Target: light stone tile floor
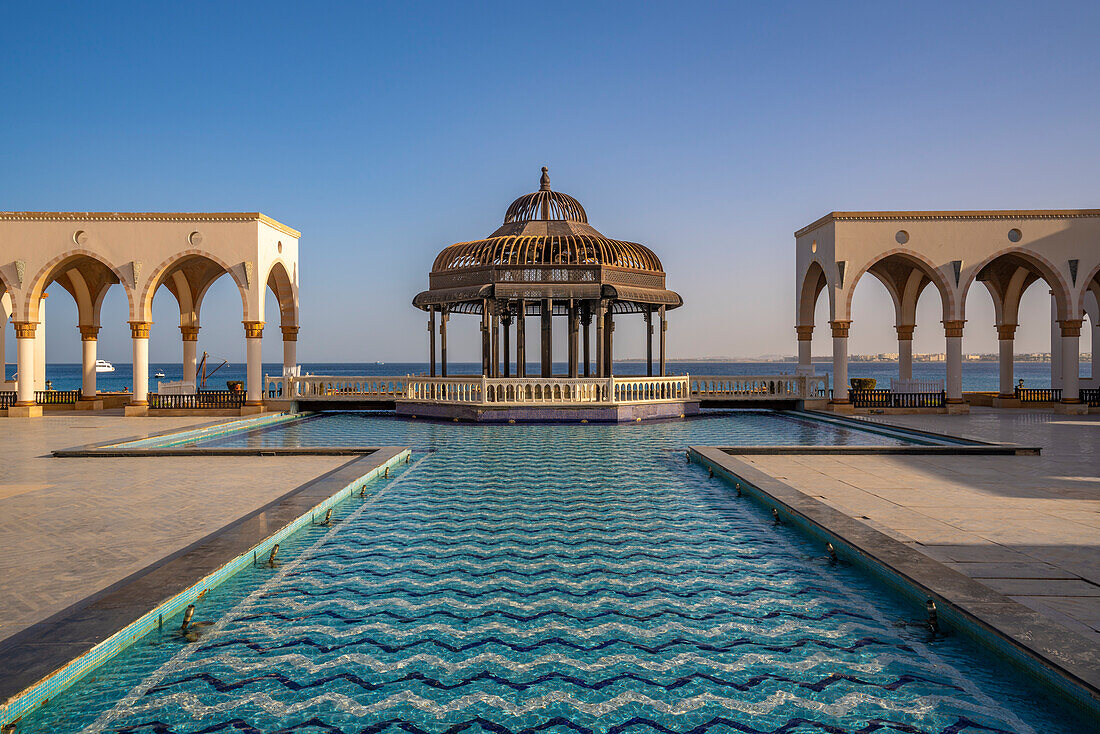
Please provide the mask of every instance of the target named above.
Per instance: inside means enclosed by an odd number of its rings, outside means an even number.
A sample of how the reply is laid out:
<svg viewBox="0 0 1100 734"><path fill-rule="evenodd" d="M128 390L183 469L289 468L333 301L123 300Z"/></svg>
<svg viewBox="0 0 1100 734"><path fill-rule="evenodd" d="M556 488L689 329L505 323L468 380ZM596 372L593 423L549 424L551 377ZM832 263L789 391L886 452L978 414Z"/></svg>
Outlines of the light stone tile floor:
<svg viewBox="0 0 1100 734"><path fill-rule="evenodd" d="M188 545L317 476L348 462L352 457L232 457L52 458L49 451L211 422L210 418L124 418L120 415L81 413L48 413L40 419L0 418L3 439L0 444L0 640L5 638L130 575L165 556Z"/></svg>
<svg viewBox="0 0 1100 734"><path fill-rule="evenodd" d="M808 455L742 456L738 457L770 475L853 516L908 545L1100 643L1100 416L1070 416L1027 410L1017 411L976 408L968 415L909 415L865 418L925 430L1042 447L1042 456L931 456L877 455L816 457Z"/></svg>

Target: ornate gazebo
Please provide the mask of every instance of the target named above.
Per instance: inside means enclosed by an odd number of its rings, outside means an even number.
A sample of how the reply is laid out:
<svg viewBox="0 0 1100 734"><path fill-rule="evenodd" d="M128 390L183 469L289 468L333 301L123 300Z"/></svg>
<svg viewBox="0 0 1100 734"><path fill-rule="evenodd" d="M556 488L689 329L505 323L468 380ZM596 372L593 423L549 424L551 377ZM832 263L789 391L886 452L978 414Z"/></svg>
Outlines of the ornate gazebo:
<svg viewBox="0 0 1100 734"><path fill-rule="evenodd" d="M584 207L572 196L551 190L547 167L543 167L539 190L516 199L507 210L503 225L485 239L453 244L439 252L429 276L430 288L414 297L413 305L429 313L430 376L437 376L436 323L439 329L441 375L447 377L447 323L452 313L481 315L482 376L511 377L510 333L515 323L515 377L526 377L526 317L539 317L541 328L541 377L552 376L552 316L567 318L568 377L612 376L614 316L618 314L641 314L647 322L647 376L654 375L653 344L654 319L660 322L658 375L665 376L666 311L683 305L679 294L665 288L665 274L658 256L641 244L608 239L589 224ZM590 360L590 326L595 321L595 373Z"/></svg>

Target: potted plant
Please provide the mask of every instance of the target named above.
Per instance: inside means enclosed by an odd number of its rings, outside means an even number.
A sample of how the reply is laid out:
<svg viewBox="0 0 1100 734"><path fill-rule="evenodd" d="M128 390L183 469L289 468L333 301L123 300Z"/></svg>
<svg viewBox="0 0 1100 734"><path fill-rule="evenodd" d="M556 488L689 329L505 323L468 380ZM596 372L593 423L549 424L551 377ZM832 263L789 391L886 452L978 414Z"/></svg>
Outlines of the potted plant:
<svg viewBox="0 0 1100 734"><path fill-rule="evenodd" d="M852 390L860 391L861 390L870 390L874 389L877 383L876 379L872 378L850 378L849 383Z"/></svg>
<svg viewBox="0 0 1100 734"><path fill-rule="evenodd" d="M244 387L244 382L239 380L227 380L226 383L227 389L231 392L241 392Z"/></svg>

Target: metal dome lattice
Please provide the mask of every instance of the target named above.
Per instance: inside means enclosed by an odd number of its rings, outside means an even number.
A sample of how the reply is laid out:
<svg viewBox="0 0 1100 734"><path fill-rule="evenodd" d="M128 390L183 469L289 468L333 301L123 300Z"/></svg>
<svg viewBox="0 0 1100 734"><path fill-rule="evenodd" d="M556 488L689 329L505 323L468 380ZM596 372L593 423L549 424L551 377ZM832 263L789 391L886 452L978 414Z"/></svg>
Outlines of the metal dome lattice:
<svg viewBox="0 0 1100 734"><path fill-rule="evenodd" d="M519 197L510 205L506 213L504 223L508 224L517 222L539 220L562 220L587 223L587 215L579 201L569 195L551 190L549 181L548 168L543 166L539 191Z"/></svg>

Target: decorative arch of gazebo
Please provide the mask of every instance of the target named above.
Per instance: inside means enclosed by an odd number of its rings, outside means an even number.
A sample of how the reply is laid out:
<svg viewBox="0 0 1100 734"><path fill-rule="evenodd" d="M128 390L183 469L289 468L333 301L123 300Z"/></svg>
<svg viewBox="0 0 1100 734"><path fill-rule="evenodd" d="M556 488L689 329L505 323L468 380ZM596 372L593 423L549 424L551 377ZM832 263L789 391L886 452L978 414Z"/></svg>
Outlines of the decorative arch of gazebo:
<svg viewBox="0 0 1100 734"><path fill-rule="evenodd" d="M195 375L202 300L215 280L228 274L240 292L247 360L246 409L262 407L263 389L261 342L267 291L278 299L286 368L295 366L298 325L298 242L300 233L260 213L101 213L79 212L0 212L0 304L15 328L18 367L15 402L8 415L39 415L35 394L44 373L44 301L49 287L56 283L74 298L77 308L83 367L81 401L97 400L95 363L102 302L110 287L118 285L127 296L133 355L133 393L126 413L141 414L148 411L148 340L152 322L152 299L161 286L171 291L179 307L184 376ZM0 331L0 355L4 348Z"/></svg>
<svg viewBox="0 0 1100 734"><path fill-rule="evenodd" d="M881 281L893 299L899 347L899 379L912 380L912 339L916 326L916 302L926 287L935 287L940 298L945 341L947 407L963 405L961 370L966 298L972 284L981 281L993 300L999 344L999 396L1002 405L1019 398L1014 388L1014 340L1021 298L1028 287L1041 280L1052 294L1052 385L1061 389L1060 399L1068 411L1081 410L1080 337L1086 312L1093 326L1091 375L1086 386L1100 388L1100 334L1097 330L1100 301L1100 210L1000 210L982 211L833 212L796 232L796 321L800 373L812 374L811 345L816 305L822 291L827 294L833 343L834 406L849 404L847 369L852 296L863 275L869 274Z"/></svg>
<svg viewBox="0 0 1100 734"><path fill-rule="evenodd" d="M447 325L451 314L473 314L481 316L481 370L483 377L512 377L511 331L515 325L515 377L527 377L526 318L540 319L540 377L551 377L553 361L552 318L567 318L567 377L610 377L613 373L615 315L640 314L647 324L647 376L654 376L653 337L655 322L659 333L657 376L665 376L666 312L683 304L679 294L665 288L665 272L657 255L644 245L606 238L589 224L585 209L574 197L551 189L547 168L543 167L539 190L516 199L508 208L502 225L485 239L449 245L436 256L429 278L430 288L415 297L412 304L428 313L430 377L437 376L437 323L439 345L439 375L448 376ZM595 323L595 367L591 359L591 325Z"/></svg>

